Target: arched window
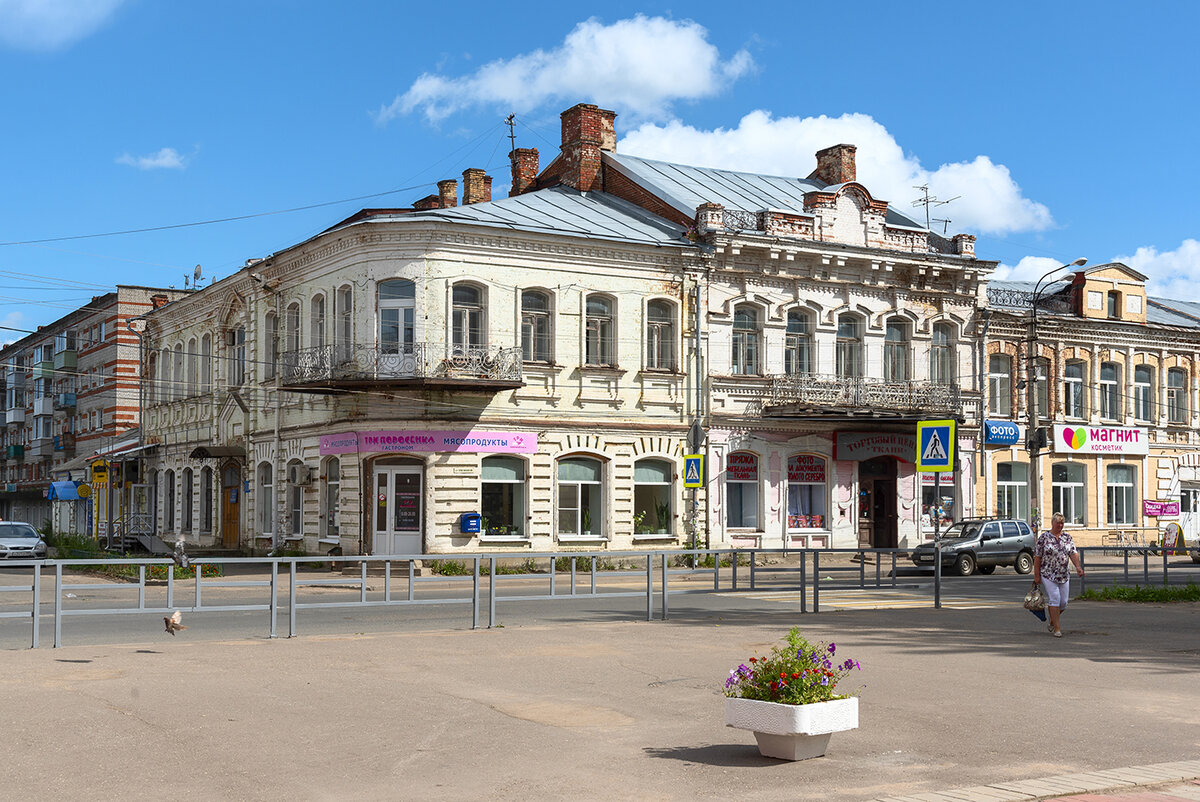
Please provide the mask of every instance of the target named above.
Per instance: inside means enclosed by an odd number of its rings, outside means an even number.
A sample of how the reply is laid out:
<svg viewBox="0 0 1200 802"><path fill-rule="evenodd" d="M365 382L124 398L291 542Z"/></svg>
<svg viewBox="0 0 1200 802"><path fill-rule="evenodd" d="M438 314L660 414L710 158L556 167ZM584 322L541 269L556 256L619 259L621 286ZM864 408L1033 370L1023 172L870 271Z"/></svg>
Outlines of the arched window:
<svg viewBox="0 0 1200 802"><path fill-rule="evenodd" d="M787 479L787 530L812 529L824 529L829 527L827 507L827 462L823 457L803 454L789 457L787 465L788 474Z"/></svg>
<svg viewBox="0 0 1200 802"><path fill-rule="evenodd" d="M911 379L909 363L910 347L910 326L906 320L899 318L894 318L887 321L885 329L884 356L884 380L891 382L905 382Z"/></svg>
<svg viewBox="0 0 1200 802"><path fill-rule="evenodd" d="M1063 393L1064 416L1069 418L1082 419L1087 417L1086 388L1086 363L1081 360L1069 360L1064 364Z"/></svg>
<svg viewBox="0 0 1200 802"><path fill-rule="evenodd" d="M410 281L402 279L391 279L379 282L377 286L379 309L379 349L382 354L391 355L412 354L414 345L415 285Z"/></svg>
<svg viewBox="0 0 1200 802"><path fill-rule="evenodd" d="M172 362L172 380L173 384L172 395L172 400L177 400L183 398L185 394L184 387L184 371L185 365L184 360L183 347L182 343L177 343L174 347Z"/></svg>
<svg viewBox="0 0 1200 802"><path fill-rule="evenodd" d="M1010 356L997 354L989 356L988 393L988 405L990 413L1003 417L1008 417L1012 415L1012 360Z"/></svg>
<svg viewBox="0 0 1200 802"><path fill-rule="evenodd" d="M526 474L525 463L520 458L508 456L491 456L483 458L481 467L482 473L480 509L483 520L481 530L484 536L507 537L524 537L526 532Z"/></svg>
<svg viewBox="0 0 1200 802"><path fill-rule="evenodd" d="M1143 422L1150 422L1154 420L1155 390L1154 392L1155 372L1153 367L1146 365L1139 365L1134 367L1134 414L1136 419Z"/></svg>
<svg viewBox="0 0 1200 802"><path fill-rule="evenodd" d="M287 307L285 315L285 350L293 354L301 349L301 309L299 303L292 303Z"/></svg>
<svg viewBox="0 0 1200 802"><path fill-rule="evenodd" d="M310 301L310 348L323 348L326 343L326 304L324 294L316 294Z"/></svg>
<svg viewBox="0 0 1200 802"><path fill-rule="evenodd" d="M612 299L597 295L587 296L585 304L586 309L585 332L585 363L594 366L615 366L615 344L614 340L615 326L614 305Z"/></svg>
<svg viewBox="0 0 1200 802"><path fill-rule="evenodd" d="M344 286L337 291L335 299L335 314L336 318L334 340L336 348L336 358L341 362L349 360L351 356L353 343L353 289L349 286Z"/></svg>
<svg viewBox="0 0 1200 802"><path fill-rule="evenodd" d="M733 452L728 455L728 462L725 474L725 484L727 497L726 510L726 523L728 527L758 529L759 490L758 457L750 452Z"/></svg>
<svg viewBox="0 0 1200 802"><path fill-rule="evenodd" d="M480 287L469 284L456 284L452 291L452 342L455 349L460 352L486 347L486 324L483 291Z"/></svg>
<svg viewBox="0 0 1200 802"><path fill-rule="evenodd" d="M997 464L996 473L997 478L996 491L996 515L1002 518L1026 520L1029 512L1028 473L1029 467L1027 463L1013 462L1002 462Z"/></svg>
<svg viewBox="0 0 1200 802"><path fill-rule="evenodd" d="M174 470L169 469L164 472L164 482L165 486L164 497L164 530L167 532L174 532L176 528L176 476Z"/></svg>
<svg viewBox="0 0 1200 802"><path fill-rule="evenodd" d="M191 396L196 395L199 391L199 372L197 342L194 337L188 340L186 356L186 395Z"/></svg>
<svg viewBox="0 0 1200 802"><path fill-rule="evenodd" d="M169 403L172 399L171 381L172 373L172 351L169 347L165 347L161 350L158 368L158 381L157 396L160 403ZM94 375L92 379L94 386Z"/></svg>
<svg viewBox="0 0 1200 802"><path fill-rule="evenodd" d="M299 461L291 461L287 467L287 478L288 482L287 493L289 529L289 539L299 539L303 537L303 493L304 487L308 482L308 467Z"/></svg>
<svg viewBox="0 0 1200 802"><path fill-rule="evenodd" d="M673 528L673 512L672 508L674 471L672 463L657 459L641 459L634 464L634 535L671 535Z"/></svg>
<svg viewBox="0 0 1200 802"><path fill-rule="evenodd" d="M246 332L244 327L238 327L230 333L231 363L230 382L231 386L240 386L245 383L246 371Z"/></svg>
<svg viewBox="0 0 1200 802"><path fill-rule="evenodd" d="M327 540L337 539L340 535L340 460L336 457L330 457L325 461L322 481L323 485L321 496L321 526L320 537Z"/></svg>
<svg viewBox="0 0 1200 802"><path fill-rule="evenodd" d="M1106 479L1107 525L1134 525L1137 521L1136 502L1137 498L1136 473L1134 466L1118 464L1106 466Z"/></svg>
<svg viewBox="0 0 1200 802"><path fill-rule="evenodd" d="M521 294L521 335L522 355L523 361L549 363L552 359L552 338L550 298L547 293L535 290L524 290Z"/></svg>
<svg viewBox="0 0 1200 802"><path fill-rule="evenodd" d="M647 369L672 371L677 369L678 365L676 354L676 325L675 304L664 300L652 300L646 306L646 344L647 348L646 365Z"/></svg>
<svg viewBox="0 0 1200 802"><path fill-rule="evenodd" d="M1120 366L1113 362L1102 362L1100 368L1099 392L1100 396L1100 418L1117 421L1123 415L1123 405L1121 401L1120 385L1121 383Z"/></svg>
<svg viewBox="0 0 1200 802"><path fill-rule="evenodd" d="M761 328L759 310L747 303L735 306L733 319L731 358L731 373L735 375L761 375Z"/></svg>
<svg viewBox="0 0 1200 802"><path fill-rule="evenodd" d="M201 393L206 394L210 393L212 388L212 335L207 333L202 336L200 350L201 357L200 368L200 381L201 385L200 389Z"/></svg>
<svg viewBox="0 0 1200 802"><path fill-rule="evenodd" d="M1086 499L1084 481L1084 467L1082 463L1072 462L1061 462L1052 464L1052 513L1063 513L1067 523L1076 524L1084 524L1086 515Z"/></svg>
<svg viewBox="0 0 1200 802"><path fill-rule="evenodd" d="M604 517L603 466L599 460L587 457L567 457L559 459L557 468L558 486L558 535L560 539L581 538L599 538L605 535Z"/></svg>
<svg viewBox="0 0 1200 802"><path fill-rule="evenodd" d="M843 313L838 316L836 348L836 370L838 376L849 378L859 378L863 376L863 347L864 325L862 318L852 314Z"/></svg>
<svg viewBox="0 0 1200 802"><path fill-rule="evenodd" d="M200 509L200 532L209 535L212 531L212 524L214 500L213 493L213 469L209 467L204 467L201 472Z"/></svg>
<svg viewBox="0 0 1200 802"><path fill-rule="evenodd" d="M273 466L267 462L259 463L257 474L258 493L257 508L257 521L260 535L266 537L272 537L274 533L275 505L273 474Z"/></svg>
<svg viewBox="0 0 1200 802"><path fill-rule="evenodd" d="M1034 359L1038 414L1039 420L1053 416L1050 407L1049 381L1050 364L1048 358L1039 357Z"/></svg>
<svg viewBox="0 0 1200 802"><path fill-rule="evenodd" d="M952 324L943 322L934 325L932 335L930 358L930 381L939 384L953 384L956 380L956 362L955 355L956 329Z"/></svg>
<svg viewBox="0 0 1200 802"><path fill-rule="evenodd" d="M277 371L277 363L279 358L278 349L279 324L277 315L273 312L269 312L265 317L264 334L262 353L264 354L263 375L265 379L274 379Z"/></svg>
<svg viewBox="0 0 1200 802"><path fill-rule="evenodd" d="M190 533L193 531L194 515L193 517L194 505L193 471L190 467L184 469L182 473L181 491L182 497L182 531Z"/></svg>
<svg viewBox="0 0 1200 802"><path fill-rule="evenodd" d="M787 375L809 374L814 372L811 319L809 315L799 310L792 309L787 315L784 361L784 370Z"/></svg>
<svg viewBox="0 0 1200 802"><path fill-rule="evenodd" d="M146 375L144 381L145 391L148 397L147 401L148 405L153 405L159 403L158 390L158 351L151 351L147 357Z"/></svg>
<svg viewBox="0 0 1200 802"><path fill-rule="evenodd" d="M1188 420L1188 407L1187 374L1185 370L1178 368L1170 368L1167 373L1167 411L1169 424L1186 424Z"/></svg>

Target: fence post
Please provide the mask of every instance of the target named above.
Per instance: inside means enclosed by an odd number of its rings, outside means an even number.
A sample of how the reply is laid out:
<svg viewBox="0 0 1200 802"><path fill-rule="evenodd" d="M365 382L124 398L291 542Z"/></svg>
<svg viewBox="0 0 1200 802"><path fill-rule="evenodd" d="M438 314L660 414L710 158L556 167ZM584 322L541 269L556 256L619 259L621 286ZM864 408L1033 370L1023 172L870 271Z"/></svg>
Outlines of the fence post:
<svg viewBox="0 0 1200 802"><path fill-rule="evenodd" d="M891 555L891 584L893 588L896 586L897 570L897 553L893 551Z"/></svg>
<svg viewBox="0 0 1200 802"><path fill-rule="evenodd" d="M415 597L415 567L413 559L408 559L408 589L407 593L408 597L408 601L413 601Z"/></svg>
<svg viewBox="0 0 1200 802"><path fill-rule="evenodd" d="M800 554L800 605L801 613L807 613L807 598L806 575L806 549L801 549Z"/></svg>
<svg viewBox="0 0 1200 802"><path fill-rule="evenodd" d="M1127 585L1129 581L1129 551L1126 547L1123 551L1124 563L1124 581Z"/></svg>
<svg viewBox="0 0 1200 802"><path fill-rule="evenodd" d="M31 648L39 648L40 600L41 576L41 564L34 564L33 568L32 597L33 595L31 616L32 624L32 629Z"/></svg>
<svg viewBox="0 0 1200 802"><path fill-rule="evenodd" d="M549 576L550 584L550 596L555 596L556 580L556 558L551 555L550 560Z"/></svg>
<svg viewBox="0 0 1200 802"><path fill-rule="evenodd" d="M391 602L391 560L385 560L383 564L384 566L384 600L387 604Z"/></svg>
<svg viewBox="0 0 1200 802"><path fill-rule="evenodd" d="M1086 569L1085 562L1086 548L1078 549L1080 564L1080 568L1084 573L1084 575L1080 577L1080 593L1086 592Z"/></svg>
<svg viewBox="0 0 1200 802"><path fill-rule="evenodd" d="M202 601L201 588L202 572L203 564L199 562L193 561L192 565L194 572L195 589L194 594L194 608L198 611L201 607Z"/></svg>
<svg viewBox="0 0 1200 802"><path fill-rule="evenodd" d="M497 576L496 565L496 558L492 556L489 560L489 628L495 628L496 624Z"/></svg>
<svg viewBox="0 0 1200 802"><path fill-rule="evenodd" d="M647 554L646 559L646 602L647 606L646 613L646 621L653 621L653 554Z"/></svg>
<svg viewBox="0 0 1200 802"><path fill-rule="evenodd" d="M866 551L862 549L859 553L860 561L859 559L860 589L865 589L865 565Z"/></svg>
<svg viewBox="0 0 1200 802"><path fill-rule="evenodd" d="M731 572L732 590L733 592L737 592L738 588L738 552L735 548L730 551L732 568Z"/></svg>
<svg viewBox="0 0 1200 802"><path fill-rule="evenodd" d="M662 566L661 589L662 605L661 620L667 620L668 616L668 556L666 552L662 552Z"/></svg>
<svg viewBox="0 0 1200 802"><path fill-rule="evenodd" d="M1148 587L1149 583L1148 562L1148 551L1143 549L1142 551L1143 561L1143 568L1144 582Z"/></svg>
<svg viewBox="0 0 1200 802"><path fill-rule="evenodd" d="M277 611L278 603L277 599L278 591L278 561L273 559L271 563L270 586L269 613L269 638L274 639L277 637ZM170 584L168 587L168 595L170 595ZM169 575L173 574L173 570Z"/></svg>
<svg viewBox="0 0 1200 802"><path fill-rule="evenodd" d="M62 599L62 564L55 562L55 591L54 614L54 639L53 648L59 648L61 644Z"/></svg>
<svg viewBox="0 0 1200 802"><path fill-rule="evenodd" d="M596 595L596 575L597 557L593 554L590 559L590 595Z"/></svg>
<svg viewBox="0 0 1200 802"><path fill-rule="evenodd" d="M751 549L750 552L750 564L749 568L750 580L750 588L752 591L756 589L756 560L757 550Z"/></svg>
<svg viewBox="0 0 1200 802"><path fill-rule="evenodd" d="M820 579L819 556L819 551L813 550L813 613L819 613L819 600L820 588L819 583Z"/></svg>
<svg viewBox="0 0 1200 802"><path fill-rule="evenodd" d="M367 600L367 565L366 561L360 561L360 602L365 604Z"/></svg>
<svg viewBox="0 0 1200 802"><path fill-rule="evenodd" d="M297 566L295 558L290 558L289 567L289 638L295 637L296 632L296 592Z"/></svg>
<svg viewBox="0 0 1200 802"><path fill-rule="evenodd" d="M479 629L479 607L480 585L480 557L476 555L473 559L473 575L472 610L473 618L472 629Z"/></svg>
<svg viewBox="0 0 1200 802"><path fill-rule="evenodd" d="M144 564L139 564L138 610L145 609L145 589L146 567ZM173 574L173 564L168 570Z"/></svg>
<svg viewBox="0 0 1200 802"><path fill-rule="evenodd" d="M570 595L575 597L576 593L577 568L576 557L572 555L570 565Z"/></svg>
<svg viewBox="0 0 1200 802"><path fill-rule="evenodd" d="M1169 586L1168 569L1168 550L1164 545L1162 551L1163 573L1163 582L1164 586Z"/></svg>

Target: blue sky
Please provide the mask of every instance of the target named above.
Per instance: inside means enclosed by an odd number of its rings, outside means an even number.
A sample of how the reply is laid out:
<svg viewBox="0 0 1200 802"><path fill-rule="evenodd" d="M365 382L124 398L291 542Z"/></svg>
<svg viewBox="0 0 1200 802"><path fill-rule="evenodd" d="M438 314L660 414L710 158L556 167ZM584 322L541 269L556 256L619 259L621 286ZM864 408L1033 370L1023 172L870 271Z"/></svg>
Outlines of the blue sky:
<svg viewBox="0 0 1200 802"><path fill-rule="evenodd" d="M1200 300L1200 251L1195 200L1200 75L1191 56L1200 3L1152 3L1139 10L1109 2L841 4L690 2L684 6L609 2L597 13L569 3L522 4L274 1L179 3L144 0L0 0L0 94L5 112L0 134L0 324L24 330L49 322L117 283L180 287L199 263L207 280L308 237L364 206L408 205L468 167L485 167L503 197L509 181L506 114L517 113L517 146L538 147L544 167L558 150L558 112L585 100L617 111L618 150L654 158L788 175L808 175L816 149L843 141L858 145L859 178L873 194L914 215L915 185L928 183L935 197L960 199L933 210L952 230L975 233L979 257L1001 261L998 277L1031 278L1082 255L1093 264L1119 259L1150 275L1155 294ZM246 219L133 234L12 244L250 216Z"/></svg>

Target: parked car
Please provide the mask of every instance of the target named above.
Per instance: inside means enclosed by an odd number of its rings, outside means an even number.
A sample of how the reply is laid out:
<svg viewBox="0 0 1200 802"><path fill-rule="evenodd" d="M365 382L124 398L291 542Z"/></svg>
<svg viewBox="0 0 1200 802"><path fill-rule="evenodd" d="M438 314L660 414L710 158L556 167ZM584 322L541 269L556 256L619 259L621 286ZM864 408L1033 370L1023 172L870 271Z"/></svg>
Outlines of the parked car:
<svg viewBox="0 0 1200 802"><path fill-rule="evenodd" d="M27 523L15 522L0 522L0 559L44 559L47 555L47 546L33 526Z"/></svg>
<svg viewBox="0 0 1200 802"><path fill-rule="evenodd" d="M999 518L963 519L951 525L942 536L942 567L953 567L959 575L968 576L977 570L983 574L991 574L997 566L1012 566L1020 574L1030 574L1033 569L1033 556L1036 534L1026 522ZM931 542L918 545L909 556L917 566L933 566L935 546Z"/></svg>

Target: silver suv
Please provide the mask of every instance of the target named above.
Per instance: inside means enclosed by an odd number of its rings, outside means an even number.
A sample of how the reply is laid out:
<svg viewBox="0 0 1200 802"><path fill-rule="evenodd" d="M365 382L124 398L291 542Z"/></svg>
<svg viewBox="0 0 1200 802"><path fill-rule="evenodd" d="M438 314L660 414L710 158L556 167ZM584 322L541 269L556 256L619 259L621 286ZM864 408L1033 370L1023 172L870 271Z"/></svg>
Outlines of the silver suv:
<svg viewBox="0 0 1200 802"><path fill-rule="evenodd" d="M968 576L977 570L982 574L991 574L997 566L1011 566L1020 574L1030 574L1033 569L1033 553L1036 535L1025 521L993 518L963 519L951 525L942 536L942 567L953 567L959 575ZM934 544L924 543L915 548L909 558L918 566L932 566L934 561Z"/></svg>

